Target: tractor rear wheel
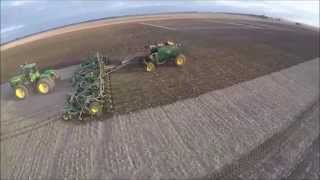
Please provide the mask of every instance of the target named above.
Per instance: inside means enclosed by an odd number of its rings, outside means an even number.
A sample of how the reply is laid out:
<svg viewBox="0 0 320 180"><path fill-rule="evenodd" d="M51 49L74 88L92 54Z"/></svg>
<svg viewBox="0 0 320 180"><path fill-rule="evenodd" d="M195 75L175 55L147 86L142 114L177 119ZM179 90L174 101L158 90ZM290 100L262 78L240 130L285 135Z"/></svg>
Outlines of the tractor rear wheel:
<svg viewBox="0 0 320 180"><path fill-rule="evenodd" d="M155 71L156 68L154 63L151 62L147 62L146 61L145 66L147 72L151 72Z"/></svg>
<svg viewBox="0 0 320 180"><path fill-rule="evenodd" d="M92 102L91 104L90 102L89 108L90 114L93 115L100 116L102 113L103 106L99 103L97 102Z"/></svg>
<svg viewBox="0 0 320 180"><path fill-rule="evenodd" d="M55 83L53 79L49 78L43 78L39 80L38 79L37 86L36 84L37 89L40 94L47 94L51 92L51 90L52 92L55 86Z"/></svg>
<svg viewBox="0 0 320 180"><path fill-rule="evenodd" d="M15 87L15 95L17 99L22 100L28 97L29 96L29 92L28 88L24 85L19 85Z"/></svg>
<svg viewBox="0 0 320 180"><path fill-rule="evenodd" d="M181 54L177 56L175 60L175 64L178 66L183 66L186 62L186 57L182 54Z"/></svg>

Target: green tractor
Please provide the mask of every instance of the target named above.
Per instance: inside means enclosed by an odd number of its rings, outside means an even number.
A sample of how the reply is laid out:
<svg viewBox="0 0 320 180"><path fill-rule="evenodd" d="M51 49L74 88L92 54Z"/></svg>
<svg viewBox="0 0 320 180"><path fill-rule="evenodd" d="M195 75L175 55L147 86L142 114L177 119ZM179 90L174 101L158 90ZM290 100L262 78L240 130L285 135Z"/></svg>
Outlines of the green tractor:
<svg viewBox="0 0 320 180"><path fill-rule="evenodd" d="M29 90L32 89L36 88L37 92L41 94L47 94L54 90L55 85L55 81L58 77L58 75L55 70L48 69L40 72L36 66L36 63L30 63L32 64L28 64L20 65L20 74L9 79L9 83L10 85L14 90L16 98L21 100L27 98L29 94Z"/></svg>
<svg viewBox="0 0 320 180"><path fill-rule="evenodd" d="M156 45L151 45L147 47L149 49L149 53L150 53L144 60L145 68L147 72L151 72L155 71L157 65L163 64L172 61L178 66L183 66L186 62L186 58L182 53L181 45L180 45L169 41L164 43L160 43Z"/></svg>

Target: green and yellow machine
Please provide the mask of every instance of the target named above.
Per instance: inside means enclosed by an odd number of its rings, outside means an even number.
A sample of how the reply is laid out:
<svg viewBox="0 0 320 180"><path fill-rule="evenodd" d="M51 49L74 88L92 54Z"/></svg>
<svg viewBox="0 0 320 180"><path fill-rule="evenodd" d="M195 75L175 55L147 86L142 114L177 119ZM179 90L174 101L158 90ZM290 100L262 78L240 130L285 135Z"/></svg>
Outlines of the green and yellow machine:
<svg viewBox="0 0 320 180"><path fill-rule="evenodd" d="M109 58L98 53L94 56L90 56L81 64L72 77L73 91L67 97L62 118L65 120L69 120L76 119L81 120L90 119L90 117L96 117L102 115L103 112L108 112L112 113L114 108L112 95L111 78L111 74L126 66L135 62L138 60L139 62L143 61L146 67L146 71L150 72L154 71L157 65L163 64L172 61L178 66L183 66L186 62L186 58L182 53L181 46L171 42L167 42L165 43L161 43L154 45L147 46L148 50L148 54L145 54L126 58L117 64L112 64Z"/></svg>
<svg viewBox="0 0 320 180"><path fill-rule="evenodd" d="M79 67L74 74L72 78L73 92L68 95L66 101L62 118L66 120L76 119L81 120L85 119L86 117L99 116L101 115L103 111L112 111L112 102L111 89L110 74L117 66L109 66L109 61L108 57L100 55L98 52L96 56L90 56L87 61L81 63Z"/></svg>
<svg viewBox="0 0 320 180"><path fill-rule="evenodd" d="M163 64L172 61L178 66L183 66L186 62L186 57L183 55L181 45L168 41L164 43L160 43L156 45L152 45L148 46L149 51L149 55L144 59L145 68L147 72L151 72L155 71L157 65Z"/></svg>
<svg viewBox="0 0 320 180"><path fill-rule="evenodd" d="M20 65L20 74L13 77L9 79L9 83L10 85L14 90L15 95L17 99L22 99L20 100L27 98L30 90L35 89L41 94L47 94L54 90L55 85L55 81L58 77L58 76L57 72L51 69L47 69L40 72L36 66L36 63L32 63L30 64L26 64Z"/></svg>
<svg viewBox="0 0 320 180"><path fill-rule="evenodd" d="M76 119L83 120L88 117L98 116L107 111L112 113L113 109L113 104L111 82L111 73L112 73L138 60L139 62L144 61L146 71L149 72L155 71L156 66L169 62L174 62L176 66L183 66L186 62L186 57L183 55L181 45L169 41L167 42L147 46L148 50L148 53L141 56L134 56L131 58L127 58L121 61L117 64L111 64L109 58L98 53L94 56L90 56L85 62L81 63L79 67L74 74L72 78L73 90L74 91L67 96L62 119L67 120ZM30 89L36 89L39 94L47 94L53 91L55 86L55 81L58 77L57 71L50 69L39 71L34 62L30 64L25 64L20 66L20 74L9 79L9 83L14 90L17 99L24 99L28 97Z"/></svg>

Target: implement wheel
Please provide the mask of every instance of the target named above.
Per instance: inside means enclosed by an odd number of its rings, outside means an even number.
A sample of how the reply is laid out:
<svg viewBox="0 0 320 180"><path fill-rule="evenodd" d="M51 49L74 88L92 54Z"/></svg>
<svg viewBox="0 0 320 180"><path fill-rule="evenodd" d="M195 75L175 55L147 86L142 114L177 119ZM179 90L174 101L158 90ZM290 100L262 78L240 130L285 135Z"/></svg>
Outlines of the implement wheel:
<svg viewBox="0 0 320 180"><path fill-rule="evenodd" d="M15 87L15 95L17 99L22 100L28 97L29 95L29 91L27 87L23 85L19 85Z"/></svg>
<svg viewBox="0 0 320 180"><path fill-rule="evenodd" d="M102 113L103 106L99 103L97 102L94 102L90 103L89 107L89 111L91 115L100 116Z"/></svg>
<svg viewBox="0 0 320 180"><path fill-rule="evenodd" d="M70 114L63 114L62 119L66 121L73 119L72 118Z"/></svg>
<svg viewBox="0 0 320 180"><path fill-rule="evenodd" d="M183 66L186 62L186 57L182 54L181 54L177 56L175 60L175 64L178 66Z"/></svg>
<svg viewBox="0 0 320 180"><path fill-rule="evenodd" d="M150 62L146 62L145 64L145 68L147 72L154 72L156 68L154 63Z"/></svg>
<svg viewBox="0 0 320 180"><path fill-rule="evenodd" d="M55 86L55 83L53 79L49 78L44 78L40 79L37 83L37 91L41 94L47 94L51 92L51 90L52 92Z"/></svg>

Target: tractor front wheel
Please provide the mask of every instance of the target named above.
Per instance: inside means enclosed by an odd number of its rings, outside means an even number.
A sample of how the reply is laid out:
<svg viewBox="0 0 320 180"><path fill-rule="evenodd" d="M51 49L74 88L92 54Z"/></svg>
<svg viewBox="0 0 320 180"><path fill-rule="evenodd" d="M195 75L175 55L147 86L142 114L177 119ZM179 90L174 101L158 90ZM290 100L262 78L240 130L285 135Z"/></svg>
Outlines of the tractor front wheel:
<svg viewBox="0 0 320 180"><path fill-rule="evenodd" d="M150 62L146 62L145 67L147 72L151 72L155 71L156 68L154 63Z"/></svg>
<svg viewBox="0 0 320 180"><path fill-rule="evenodd" d="M177 56L175 60L175 64L178 66L183 66L186 62L186 57L182 54L181 54Z"/></svg>
<svg viewBox="0 0 320 180"><path fill-rule="evenodd" d="M29 91L27 87L23 85L19 85L15 87L15 95L17 99L21 100L27 98L29 95Z"/></svg>
<svg viewBox="0 0 320 180"><path fill-rule="evenodd" d="M55 86L55 83L53 79L49 78L44 78L40 79L37 83L37 89L40 94L47 94L51 92L51 90L52 92Z"/></svg>

